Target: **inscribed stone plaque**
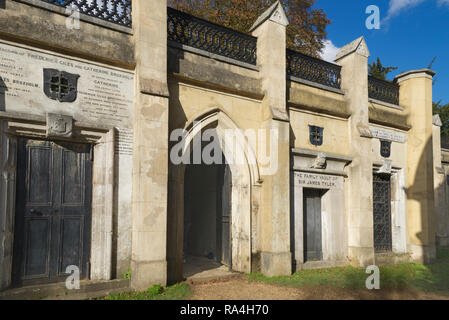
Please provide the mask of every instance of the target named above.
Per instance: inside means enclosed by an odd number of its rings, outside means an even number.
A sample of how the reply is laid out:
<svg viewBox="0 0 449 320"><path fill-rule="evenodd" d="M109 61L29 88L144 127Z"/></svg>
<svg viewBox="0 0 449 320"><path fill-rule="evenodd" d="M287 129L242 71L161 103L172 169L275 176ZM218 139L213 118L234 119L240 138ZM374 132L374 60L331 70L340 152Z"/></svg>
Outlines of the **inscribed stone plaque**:
<svg viewBox="0 0 449 320"><path fill-rule="evenodd" d="M300 172L295 172L295 184L306 188L327 189L339 188L343 188L343 177L330 175L326 175L310 173Z"/></svg>
<svg viewBox="0 0 449 320"><path fill-rule="evenodd" d="M397 132L390 130L383 129L371 126L370 129L371 132L373 137L376 138L383 140L391 141L393 142L404 143L406 142L406 138L405 134Z"/></svg>
<svg viewBox="0 0 449 320"><path fill-rule="evenodd" d="M46 53L0 42L0 111L15 112L38 115L44 115L48 113L70 115L77 121L84 121L126 128L132 128L134 86L134 73L63 57L59 55ZM44 69L53 69L72 74L79 75L77 89L77 96L74 102L62 102L50 99L44 92Z"/></svg>

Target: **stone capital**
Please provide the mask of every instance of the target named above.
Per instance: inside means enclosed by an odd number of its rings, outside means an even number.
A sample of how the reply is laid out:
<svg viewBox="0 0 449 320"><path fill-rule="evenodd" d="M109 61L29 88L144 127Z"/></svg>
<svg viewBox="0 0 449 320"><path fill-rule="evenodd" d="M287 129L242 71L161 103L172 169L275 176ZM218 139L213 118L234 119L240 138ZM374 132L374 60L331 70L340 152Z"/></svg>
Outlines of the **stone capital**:
<svg viewBox="0 0 449 320"><path fill-rule="evenodd" d="M428 69L420 69L416 70L413 70L406 72L400 74L396 76L394 80L396 83L400 83L407 80L417 78L426 78L430 80L432 80L436 73L435 71Z"/></svg>
<svg viewBox="0 0 449 320"><path fill-rule="evenodd" d="M370 53L365 40L363 36L362 36L341 48L337 54L335 61L337 61L353 53L356 53L363 56L367 58L370 56Z"/></svg>
<svg viewBox="0 0 449 320"><path fill-rule="evenodd" d="M256 21L250 29L249 31L252 32L265 22L266 20L272 21L281 25L285 27L289 25L289 22L284 9L280 1L276 1L273 5L264 12Z"/></svg>
<svg viewBox="0 0 449 320"><path fill-rule="evenodd" d="M443 126L442 121L439 115L437 114L436 113L433 117L433 125L440 127L442 127Z"/></svg>

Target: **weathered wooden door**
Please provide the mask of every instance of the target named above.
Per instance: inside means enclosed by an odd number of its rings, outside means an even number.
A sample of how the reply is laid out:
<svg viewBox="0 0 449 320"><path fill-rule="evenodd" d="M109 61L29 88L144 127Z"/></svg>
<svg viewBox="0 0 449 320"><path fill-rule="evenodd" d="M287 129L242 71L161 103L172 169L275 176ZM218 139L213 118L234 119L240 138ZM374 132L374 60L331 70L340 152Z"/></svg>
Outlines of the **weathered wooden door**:
<svg viewBox="0 0 449 320"><path fill-rule="evenodd" d="M303 201L304 209L303 208L304 216L304 257L305 261L318 261L322 260L322 250L321 205L321 200L322 194L321 190L308 189L304 189L304 197Z"/></svg>
<svg viewBox="0 0 449 320"><path fill-rule="evenodd" d="M15 286L19 286L52 282L63 281L69 276L65 273L67 266L73 265L79 267L81 280L88 277L90 256L92 171L91 146L87 145L62 143L24 139L19 140L16 210L13 280Z"/></svg>
<svg viewBox="0 0 449 320"><path fill-rule="evenodd" d="M387 252L392 250L392 237L391 214L391 177L388 175L374 175L373 180L373 213L374 215L373 219L374 225L374 246L376 252Z"/></svg>
<svg viewBox="0 0 449 320"><path fill-rule="evenodd" d="M221 218L220 226L221 228L221 263L227 266L232 267L232 255L231 236L232 214L231 194L232 186L232 177L230 168L227 164L224 168L223 184L221 191L222 196L221 207L222 205L220 218Z"/></svg>

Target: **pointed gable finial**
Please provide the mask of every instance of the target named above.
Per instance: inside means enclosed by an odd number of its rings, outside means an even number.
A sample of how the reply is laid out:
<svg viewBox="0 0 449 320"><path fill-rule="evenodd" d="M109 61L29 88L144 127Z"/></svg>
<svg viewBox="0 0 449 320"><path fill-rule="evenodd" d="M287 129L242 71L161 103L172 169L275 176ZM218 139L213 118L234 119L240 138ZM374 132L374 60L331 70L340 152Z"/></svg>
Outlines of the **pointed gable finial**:
<svg viewBox="0 0 449 320"><path fill-rule="evenodd" d="M370 57L370 53L366 44L364 37L362 36L345 46L341 48L337 54L335 61L339 60L348 55L354 52L356 52L361 55L366 57Z"/></svg>
<svg viewBox="0 0 449 320"><path fill-rule="evenodd" d="M442 127L443 125L442 121L439 115L437 114L436 113L433 117L433 125L437 126Z"/></svg>
<svg viewBox="0 0 449 320"><path fill-rule="evenodd" d="M289 22L284 9L282 5L279 0L277 0L274 4L263 13L256 21L250 29L249 31L252 32L267 20L269 20L275 22L284 26L288 26Z"/></svg>

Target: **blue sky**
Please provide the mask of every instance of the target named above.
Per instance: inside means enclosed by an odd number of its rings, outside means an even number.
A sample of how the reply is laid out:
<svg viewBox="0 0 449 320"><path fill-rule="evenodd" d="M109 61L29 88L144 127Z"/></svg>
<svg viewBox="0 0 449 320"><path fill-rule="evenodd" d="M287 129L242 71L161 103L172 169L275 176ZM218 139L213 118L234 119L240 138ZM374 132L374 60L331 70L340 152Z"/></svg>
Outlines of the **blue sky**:
<svg viewBox="0 0 449 320"><path fill-rule="evenodd" d="M445 104L449 102L449 0L347 0L343 1L331 0L316 0L315 7L323 9L332 23L327 27L328 40L322 57L328 60L332 60L339 48L359 37L364 36L371 54L369 62L371 62L380 56L383 66L397 66L399 69L388 75L390 79L401 72L416 69L427 68L436 55L437 59L434 63L432 69L437 72L437 80L433 89L433 101L441 101ZM364 24L368 16L365 12L368 5L377 5L380 10L381 23L380 30L368 30Z"/></svg>

